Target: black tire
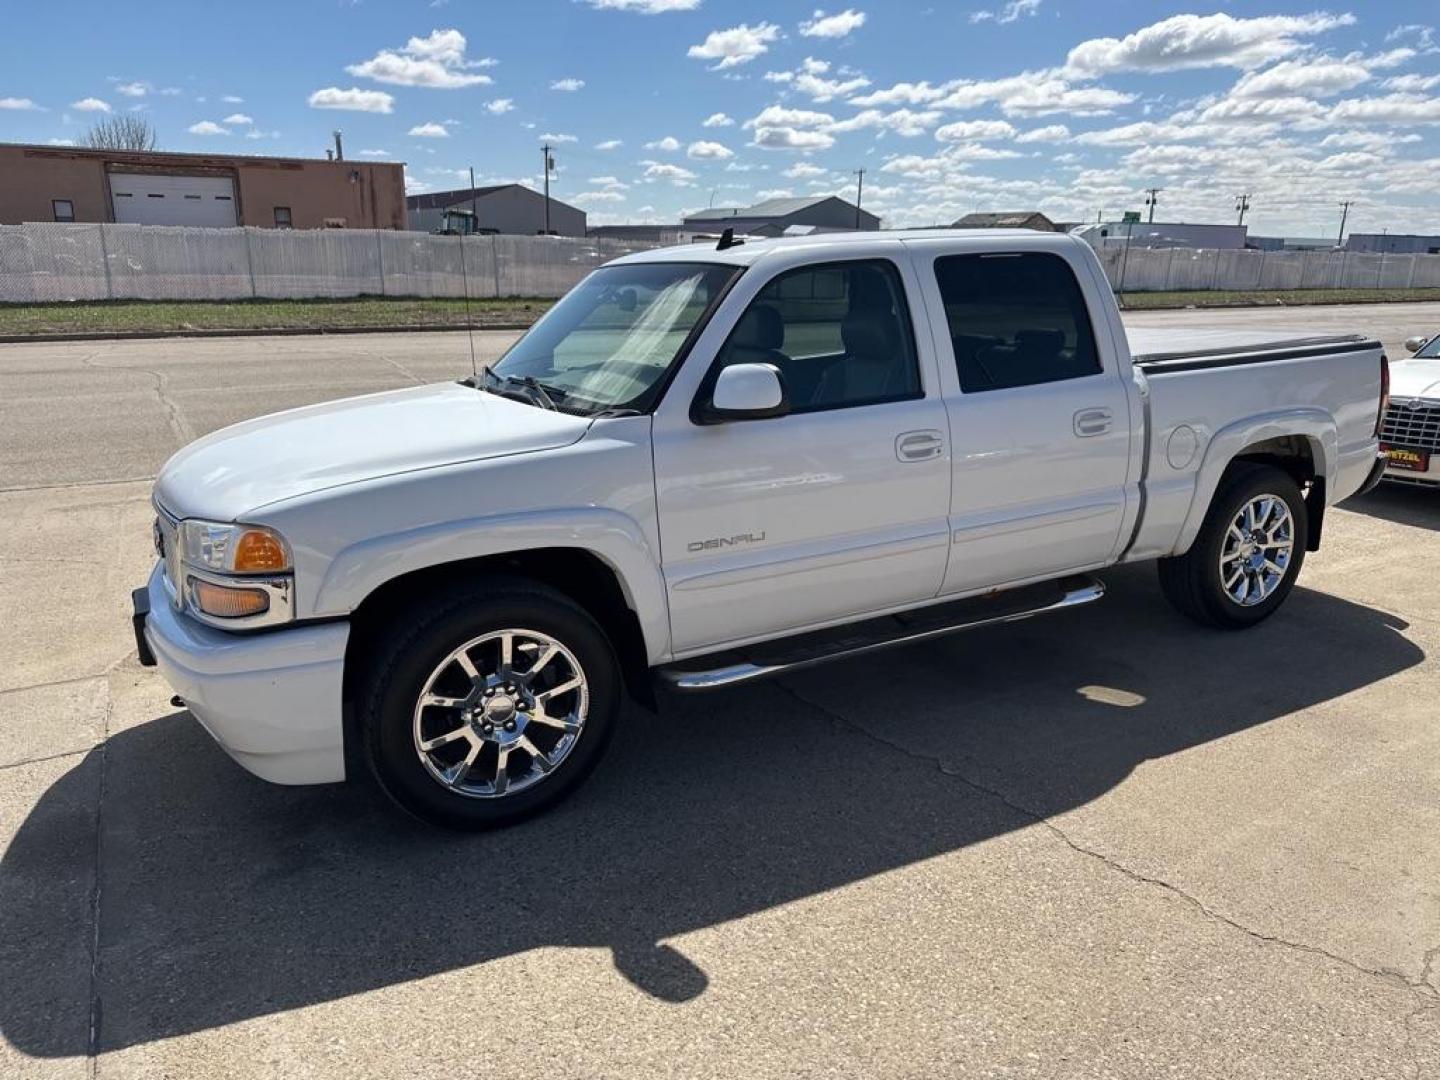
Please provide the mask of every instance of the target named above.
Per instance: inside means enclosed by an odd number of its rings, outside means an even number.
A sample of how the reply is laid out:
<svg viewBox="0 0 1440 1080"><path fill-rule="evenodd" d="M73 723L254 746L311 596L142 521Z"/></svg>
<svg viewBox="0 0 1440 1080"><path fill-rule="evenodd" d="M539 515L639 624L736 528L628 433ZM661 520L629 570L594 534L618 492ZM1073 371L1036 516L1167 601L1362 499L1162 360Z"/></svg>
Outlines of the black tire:
<svg viewBox="0 0 1440 1080"><path fill-rule="evenodd" d="M1194 543L1184 555L1158 560L1158 573L1163 594L1177 610L1203 625L1226 629L1244 629L1265 620L1281 606L1292 589L1303 565L1308 533L1307 507L1294 478L1273 466L1244 462L1233 465L1222 479ZM1220 558L1231 523L1253 499L1270 494L1284 502L1293 522L1293 537L1289 561L1278 584L1267 597L1247 606L1228 595L1221 577Z"/></svg>
<svg viewBox="0 0 1440 1080"><path fill-rule="evenodd" d="M402 809L431 824L462 830L479 830L512 824L537 814L571 793L599 762L612 734L620 704L621 676L611 643L592 617L566 596L539 583L494 577L420 603L391 622L373 651L370 671L357 681L356 709L365 757L380 786ZM433 774L422 759L415 732L416 703L438 665L468 641L502 630L516 628L543 633L561 644L578 663L588 688L588 709L573 745L553 769L521 790L485 797L461 794ZM516 760L531 763L527 776L536 770L527 753ZM456 740L461 751L469 744Z"/></svg>

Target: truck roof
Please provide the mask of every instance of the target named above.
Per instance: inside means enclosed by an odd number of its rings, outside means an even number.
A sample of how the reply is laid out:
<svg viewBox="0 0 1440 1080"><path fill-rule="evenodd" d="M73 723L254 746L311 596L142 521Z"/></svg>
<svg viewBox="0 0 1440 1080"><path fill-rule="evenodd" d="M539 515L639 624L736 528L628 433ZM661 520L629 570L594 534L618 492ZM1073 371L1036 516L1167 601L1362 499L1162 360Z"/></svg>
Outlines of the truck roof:
<svg viewBox="0 0 1440 1080"><path fill-rule="evenodd" d="M736 237L737 243L725 250L717 250L714 242L707 241L676 245L633 253L613 260L612 264L656 262L711 262L747 266L770 252L808 248L834 248L837 252L848 251L862 252L867 248L915 240L1002 240L1008 243L1023 241L1032 246L1047 246L1077 242L1064 233L1044 233L1026 229L910 229L902 230L829 232L796 237L766 238Z"/></svg>

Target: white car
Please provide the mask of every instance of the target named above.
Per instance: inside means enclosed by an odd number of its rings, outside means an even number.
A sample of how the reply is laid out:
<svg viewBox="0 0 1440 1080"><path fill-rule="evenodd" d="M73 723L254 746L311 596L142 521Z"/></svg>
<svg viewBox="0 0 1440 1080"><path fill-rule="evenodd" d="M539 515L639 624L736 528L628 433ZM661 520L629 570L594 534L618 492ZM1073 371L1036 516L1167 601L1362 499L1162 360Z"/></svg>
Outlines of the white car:
<svg viewBox="0 0 1440 1080"><path fill-rule="evenodd" d="M1383 476L1387 480L1425 486L1440 486L1440 333L1431 338L1417 337L1407 340L1406 346L1413 356L1395 365L1392 370L1392 394L1381 429L1382 448L1389 455L1389 466Z"/></svg>
<svg viewBox="0 0 1440 1080"><path fill-rule="evenodd" d="M279 783L338 782L359 761L402 807L432 822L474 829L524 818L566 794L596 763L617 721L623 693L652 705L654 680L680 691L711 690L826 660L1096 601L1105 591L1091 573L1117 563L1158 559L1160 586L1178 610L1214 628L1248 628L1278 610L1319 538L1327 506L1380 481L1377 433L1387 378L1383 352L1375 340L1197 331L1126 331L1096 255L1081 240L1027 231L910 231L681 247L630 255L593 272L489 369L467 380L331 402L242 423L199 440L172 457L154 487L158 565L134 598L138 647L221 745L252 773Z"/></svg>

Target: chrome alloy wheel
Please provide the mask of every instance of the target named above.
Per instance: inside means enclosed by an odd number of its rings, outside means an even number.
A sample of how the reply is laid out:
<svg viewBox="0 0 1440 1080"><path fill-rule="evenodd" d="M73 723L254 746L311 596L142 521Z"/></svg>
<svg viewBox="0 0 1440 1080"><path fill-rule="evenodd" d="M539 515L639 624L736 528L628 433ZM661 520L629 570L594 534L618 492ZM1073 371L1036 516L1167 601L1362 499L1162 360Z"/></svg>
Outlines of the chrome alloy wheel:
<svg viewBox="0 0 1440 1080"><path fill-rule="evenodd" d="M474 638L453 651L434 668L423 686L413 711L413 740L416 751L429 774L447 789L470 798L498 798L518 793L539 783L571 754L583 731L589 704L589 687L576 655L548 634L526 629L505 629Z"/></svg>
<svg viewBox="0 0 1440 1080"><path fill-rule="evenodd" d="M1260 494L1248 501L1228 527L1219 558L1220 575L1223 589L1231 601L1243 607L1255 606L1271 596L1284 579L1290 565L1294 541L1294 520L1286 501L1272 494Z"/></svg>

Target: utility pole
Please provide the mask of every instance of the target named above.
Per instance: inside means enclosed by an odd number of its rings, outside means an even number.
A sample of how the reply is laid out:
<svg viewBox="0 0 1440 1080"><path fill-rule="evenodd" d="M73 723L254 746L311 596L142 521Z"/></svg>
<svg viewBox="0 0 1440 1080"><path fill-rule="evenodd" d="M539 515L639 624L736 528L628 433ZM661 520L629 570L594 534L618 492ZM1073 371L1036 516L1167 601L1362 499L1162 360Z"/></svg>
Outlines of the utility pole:
<svg viewBox="0 0 1440 1080"><path fill-rule="evenodd" d="M1250 193L1244 193L1236 196L1236 209L1238 213L1237 225L1243 225L1244 221L1244 217L1250 206Z"/></svg>
<svg viewBox="0 0 1440 1080"><path fill-rule="evenodd" d="M551 171L554 167L554 162L551 154L552 148L547 142L542 148L544 160L544 234L548 236L551 232L550 221L550 199L549 188Z"/></svg>
<svg viewBox="0 0 1440 1080"><path fill-rule="evenodd" d="M1145 189L1147 196L1145 203L1148 207L1148 216L1147 223L1154 223L1155 207L1158 200L1158 194L1164 189L1156 187Z"/></svg>
<svg viewBox="0 0 1440 1080"><path fill-rule="evenodd" d="M471 196L471 209L472 213L471 226L472 231L478 231L477 196L473 165L469 169Z"/></svg>
<svg viewBox="0 0 1440 1080"><path fill-rule="evenodd" d="M857 195L855 219L855 228L859 230L861 222L861 204L863 196L863 178L866 170L862 168L854 171L857 178Z"/></svg>
<svg viewBox="0 0 1440 1080"><path fill-rule="evenodd" d="M1342 208L1342 217L1340 225L1339 234L1337 238L1337 247L1343 247L1344 233L1349 208L1353 205L1353 200L1345 200L1339 203Z"/></svg>

